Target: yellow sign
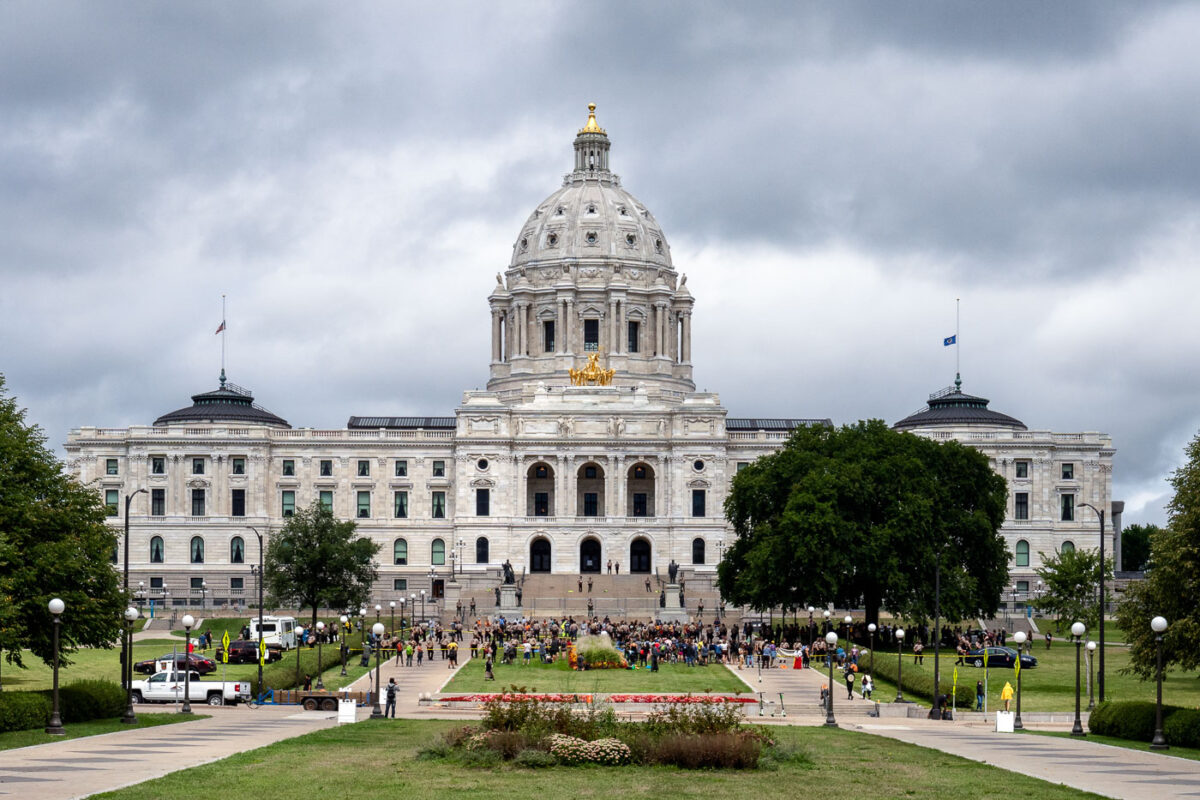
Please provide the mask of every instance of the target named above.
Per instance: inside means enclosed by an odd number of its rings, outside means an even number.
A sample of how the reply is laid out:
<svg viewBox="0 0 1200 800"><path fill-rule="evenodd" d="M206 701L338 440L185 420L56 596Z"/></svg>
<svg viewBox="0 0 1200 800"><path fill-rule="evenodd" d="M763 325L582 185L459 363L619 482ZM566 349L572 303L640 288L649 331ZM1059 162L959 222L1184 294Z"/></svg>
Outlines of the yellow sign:
<svg viewBox="0 0 1200 800"><path fill-rule="evenodd" d="M953 672L953 680L954 690L956 694L957 681L958 679L958 671L956 666Z"/></svg>
<svg viewBox="0 0 1200 800"><path fill-rule="evenodd" d="M222 654L222 659L223 663L228 663L229 659L229 651L230 639L228 630L225 630L221 640L223 649Z"/></svg>
<svg viewBox="0 0 1200 800"><path fill-rule="evenodd" d="M267 648L265 640L260 637L259 642L259 657L260 665L265 665L266 662Z"/></svg>

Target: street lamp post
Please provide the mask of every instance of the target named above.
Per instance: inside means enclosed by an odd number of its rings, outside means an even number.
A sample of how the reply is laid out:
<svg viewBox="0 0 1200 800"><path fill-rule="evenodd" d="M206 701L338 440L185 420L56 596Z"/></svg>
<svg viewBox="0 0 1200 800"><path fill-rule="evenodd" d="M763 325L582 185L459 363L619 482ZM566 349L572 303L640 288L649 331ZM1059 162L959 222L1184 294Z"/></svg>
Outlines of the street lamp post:
<svg viewBox="0 0 1200 800"><path fill-rule="evenodd" d="M133 498L140 493L147 493L147 489L141 488L126 495L125 499L123 571L123 590L126 596L126 603L129 599L130 545L130 509ZM127 665L132 657L132 632L131 627L125 634L122 643L122 663ZM122 670L122 683L128 688L130 678L126 680L127 669Z"/></svg>
<svg viewBox="0 0 1200 800"><path fill-rule="evenodd" d="M903 641L905 637L905 631L901 628L896 628L895 635L898 645L898 667L897 696L895 702L900 703L905 702L902 692L902 659Z"/></svg>
<svg viewBox="0 0 1200 800"><path fill-rule="evenodd" d="M302 647L302 643L305 630L302 626L296 626L294 630L296 638L296 671L295 682L298 687L300 684L300 659Z"/></svg>
<svg viewBox="0 0 1200 800"><path fill-rule="evenodd" d="M202 581L201 589L202 593L202 610L204 610L206 606L206 597L208 589L207 581L203 580Z"/></svg>
<svg viewBox="0 0 1200 800"><path fill-rule="evenodd" d="M341 676L347 676L346 661L346 625L350 618L344 614L339 617L340 624L339 628L340 632L340 644L339 651L341 659Z"/></svg>
<svg viewBox="0 0 1200 800"><path fill-rule="evenodd" d="M400 606L401 620L401 636L403 639L403 631L406 625L405 618L405 598L401 597L399 601Z"/></svg>
<svg viewBox="0 0 1200 800"><path fill-rule="evenodd" d="M324 633L325 625L324 621L318 621L316 625L317 631L318 659L318 672L316 690L324 690L323 677L322 644L322 640Z"/></svg>
<svg viewBox="0 0 1200 800"><path fill-rule="evenodd" d="M1021 676L1020 661L1022 646L1028 637L1024 631L1016 631L1014 634L1014 641L1017 645L1017 657L1018 661L1017 680L1016 713L1014 723L1014 729L1019 730L1023 729L1021 713Z"/></svg>
<svg viewBox="0 0 1200 800"><path fill-rule="evenodd" d="M391 620L391 625L390 629L394 638L396 636L395 619L395 615L396 601L389 601L389 605Z"/></svg>
<svg viewBox="0 0 1200 800"><path fill-rule="evenodd" d="M383 718L382 710L379 703L380 687L380 662L382 649L379 645L379 641L382 637L384 633L384 627L381 622L376 622L372 628L372 632L376 639L375 653L376 658L374 704L370 718L377 719Z"/></svg>
<svg viewBox="0 0 1200 800"><path fill-rule="evenodd" d="M1086 735L1082 727L1080 713L1080 662L1082 638L1087 629L1082 622L1074 622L1071 627L1070 631L1075 641L1076 649L1075 692L1075 714L1074 723L1070 735L1074 737L1082 737Z"/></svg>
<svg viewBox="0 0 1200 800"><path fill-rule="evenodd" d="M61 622L61 616L65 609L65 604L60 598L54 598L48 603L48 608L53 617L53 668L52 713L48 724L44 733L57 736L66 735L62 723L59 704L59 634Z"/></svg>
<svg viewBox="0 0 1200 800"><path fill-rule="evenodd" d="M360 624L360 645L365 645L365 636L366 632L365 623L365 616L367 612L366 607L362 606L359 610Z"/></svg>
<svg viewBox="0 0 1200 800"><path fill-rule="evenodd" d="M190 698L191 646L190 632L195 623L195 619L191 614L186 614L182 620L185 630L185 688L183 702L180 713L187 714L191 714Z"/></svg>
<svg viewBox="0 0 1200 800"><path fill-rule="evenodd" d="M421 608L421 619L423 624L426 618L425 613L425 602L426 592L425 588L420 590Z"/></svg>
<svg viewBox="0 0 1200 800"><path fill-rule="evenodd" d="M124 681L126 689L126 708L122 717L122 723L135 725L137 721L132 702L132 669L131 658L128 658L124 666L125 674L122 678L128 678ZM140 612L131 606L124 611L125 626L131 643L132 629L134 621L139 618ZM132 646L128 652L132 657Z"/></svg>
<svg viewBox="0 0 1200 800"><path fill-rule="evenodd" d="M1150 747L1154 750L1165 750L1170 749L1163 734L1162 713L1162 635L1168 626L1167 620L1161 616L1155 616L1151 622L1151 628L1155 634L1156 654L1156 681L1157 685L1156 704L1156 718L1155 729Z"/></svg>
<svg viewBox="0 0 1200 800"><path fill-rule="evenodd" d="M145 581L139 581L139 587L136 596L137 604L137 610L140 616L142 612L142 608L145 601Z"/></svg>
<svg viewBox="0 0 1200 800"><path fill-rule="evenodd" d="M934 648L934 689L933 708L931 712L932 718L941 719L940 669L940 568L942 552L939 548L935 562L935 617L933 634Z"/></svg>
<svg viewBox="0 0 1200 800"><path fill-rule="evenodd" d="M833 704L833 664L834 660L830 652L828 660L828 671L829 677L828 681L827 708L827 713L825 725L829 727L836 727L837 725L834 715ZM836 632L830 631L825 635L825 640L828 648L836 647L838 639Z"/></svg>
<svg viewBox="0 0 1200 800"><path fill-rule="evenodd" d="M1095 641L1090 640L1085 644L1088 651L1088 693L1089 697L1088 710L1090 713L1095 707L1095 702L1093 689L1094 683L1094 654L1097 646Z"/></svg>
<svg viewBox="0 0 1200 800"><path fill-rule="evenodd" d="M871 622L868 626L870 645L870 671L873 682L874 678L874 652L875 648L874 641L874 636L877 630L877 625Z"/></svg>
<svg viewBox="0 0 1200 800"><path fill-rule="evenodd" d="M1105 541L1105 511L1087 503L1081 503L1080 506L1090 508L1098 514L1100 525L1099 567L1099 598L1098 607L1099 611L1098 634L1098 648L1099 662L1097 670L1098 674L1097 692L1100 702L1104 702L1105 696L1104 688L1105 672L1104 650L1105 632L1105 593L1104 589L1105 569L1104 551Z"/></svg>
<svg viewBox="0 0 1200 800"><path fill-rule="evenodd" d="M815 640L815 633L813 615L815 610L813 606L809 605L807 608L809 620L809 638L808 642L810 650Z"/></svg>
<svg viewBox="0 0 1200 800"><path fill-rule="evenodd" d="M263 607L264 603L263 596L264 568L264 537L254 526L246 526L255 533L258 541L259 564L257 566L257 573L252 566L252 573L256 574L258 586L258 647L257 658L258 664L257 673L258 677L257 690L260 698L263 691L263 662L264 658L263 647L263 618L264 612Z"/></svg>

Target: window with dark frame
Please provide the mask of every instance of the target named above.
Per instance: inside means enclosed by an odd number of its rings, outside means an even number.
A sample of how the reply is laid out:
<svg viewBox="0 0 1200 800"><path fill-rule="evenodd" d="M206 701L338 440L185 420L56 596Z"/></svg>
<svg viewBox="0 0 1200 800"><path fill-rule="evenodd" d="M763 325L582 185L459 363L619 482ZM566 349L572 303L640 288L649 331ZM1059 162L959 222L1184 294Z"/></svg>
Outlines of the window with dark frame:
<svg viewBox="0 0 1200 800"><path fill-rule="evenodd" d="M487 488L476 488L476 516L489 516L490 512L490 490Z"/></svg>
<svg viewBox="0 0 1200 800"><path fill-rule="evenodd" d="M407 491L394 491L394 518L408 518L408 495Z"/></svg>
<svg viewBox="0 0 1200 800"><path fill-rule="evenodd" d="M702 489L693 489L692 494L692 517L702 517L706 516L706 490Z"/></svg>
<svg viewBox="0 0 1200 800"><path fill-rule="evenodd" d="M432 518L439 519L445 518L446 514L446 496L444 491L436 491L432 493L431 504Z"/></svg>
<svg viewBox="0 0 1200 800"><path fill-rule="evenodd" d="M322 477L331 477L333 473L333 464L332 460L325 459L327 460L320 460L319 465L319 475Z"/></svg>
<svg viewBox="0 0 1200 800"><path fill-rule="evenodd" d="M548 516L549 506L548 499L550 495L546 492L537 492L534 496L534 516L544 517Z"/></svg>
<svg viewBox="0 0 1200 800"><path fill-rule="evenodd" d="M585 352L595 352L599 350L600 327L599 319L584 319L584 348Z"/></svg>
<svg viewBox="0 0 1200 800"><path fill-rule="evenodd" d="M362 460L358 460L357 465L357 473L358 477L370 477L370 461L364 459Z"/></svg>
<svg viewBox="0 0 1200 800"><path fill-rule="evenodd" d="M164 541L162 537L158 536L153 536L150 541L150 563L164 563ZM150 586L156 588L161 587L161 578L159 578L159 587L154 587L153 578Z"/></svg>
<svg viewBox="0 0 1200 800"><path fill-rule="evenodd" d="M192 489L191 494L191 516L196 517L200 517L205 515L205 489Z"/></svg>
<svg viewBox="0 0 1200 800"><path fill-rule="evenodd" d="M547 320L543 322L543 352L547 354L551 354L555 352L556 345L555 336L555 322L551 320Z"/></svg>
<svg viewBox="0 0 1200 800"><path fill-rule="evenodd" d="M408 545L405 539L401 538L394 541L393 550L393 557L394 565L406 566L408 562L407 559Z"/></svg>
<svg viewBox="0 0 1200 800"><path fill-rule="evenodd" d="M238 517L245 517L245 489L233 489L231 493L231 516Z"/></svg>
<svg viewBox="0 0 1200 800"><path fill-rule="evenodd" d="M234 592L240 592L244 590L244 578L240 577L230 577L230 590Z"/></svg>
<svg viewBox="0 0 1200 800"><path fill-rule="evenodd" d="M398 460L395 462L394 471L395 477L407 477L407 460Z"/></svg>
<svg viewBox="0 0 1200 800"><path fill-rule="evenodd" d="M111 489L105 491L105 502L107 515L111 517L115 517L119 515L119 490Z"/></svg>
<svg viewBox="0 0 1200 800"><path fill-rule="evenodd" d="M231 460L231 471L233 475L245 475L246 471L245 466L246 466L246 462L245 458L240 457L236 457Z"/></svg>
<svg viewBox="0 0 1200 800"><path fill-rule="evenodd" d="M407 579L400 578L396 578L393 582L394 591L407 591Z"/></svg>
<svg viewBox="0 0 1200 800"><path fill-rule="evenodd" d="M445 477L445 461L441 460L436 460L432 462L432 477Z"/></svg>
<svg viewBox="0 0 1200 800"><path fill-rule="evenodd" d="M627 325L627 352L632 353L638 353L640 349L639 332L640 334L640 323L636 321L629 321Z"/></svg>
<svg viewBox="0 0 1200 800"><path fill-rule="evenodd" d="M371 514L370 505L370 491L357 491L357 518L363 519L370 518Z"/></svg>
<svg viewBox="0 0 1200 800"><path fill-rule="evenodd" d="M1029 477L1029 462L1027 461L1020 460L1015 462L1015 477L1024 479Z"/></svg>
<svg viewBox="0 0 1200 800"><path fill-rule="evenodd" d="M1074 521L1075 513L1075 496L1071 494L1063 494L1060 498L1060 521Z"/></svg>
<svg viewBox="0 0 1200 800"><path fill-rule="evenodd" d="M106 475L119 475L119 464L118 459L110 458L106 460Z"/></svg>
<svg viewBox="0 0 1200 800"><path fill-rule="evenodd" d="M692 543L692 561L693 565L701 565L705 564L705 540L702 538L695 538Z"/></svg>
<svg viewBox="0 0 1200 800"><path fill-rule="evenodd" d="M1015 565L1018 567L1029 567L1029 544L1026 540L1021 540L1016 543L1015 558Z"/></svg>
<svg viewBox="0 0 1200 800"><path fill-rule="evenodd" d="M288 518L294 516L295 512L295 490L286 490L281 492L281 513L283 517Z"/></svg>
<svg viewBox="0 0 1200 800"><path fill-rule="evenodd" d="M288 459L282 460L282 475L286 477L291 477L295 475L295 464L294 460Z"/></svg>
<svg viewBox="0 0 1200 800"><path fill-rule="evenodd" d="M192 458L192 474L197 475L201 475L205 474L205 462L204 458Z"/></svg>
<svg viewBox="0 0 1200 800"><path fill-rule="evenodd" d="M1063 480L1074 480L1074 463L1063 463L1061 466L1061 476Z"/></svg>
<svg viewBox="0 0 1200 800"><path fill-rule="evenodd" d="M327 511L333 512L333 490L321 490L318 495L318 499L322 507Z"/></svg>
<svg viewBox="0 0 1200 800"><path fill-rule="evenodd" d="M1014 494L1014 518L1018 520L1029 520L1029 494L1025 492L1019 492Z"/></svg>
<svg viewBox="0 0 1200 800"><path fill-rule="evenodd" d="M583 496L583 516L592 517L598 516L598 493L592 492L585 492Z"/></svg>
<svg viewBox="0 0 1200 800"><path fill-rule="evenodd" d="M156 475L161 475L165 474L165 457L151 457L151 474Z"/></svg>
<svg viewBox="0 0 1200 800"><path fill-rule="evenodd" d="M646 517L648 509L647 494L643 493L634 493L632 498L633 502L632 507L634 517Z"/></svg>
<svg viewBox="0 0 1200 800"><path fill-rule="evenodd" d="M205 549L203 537L196 536L191 539L190 548L190 560L192 564L204 563L205 557ZM193 582L198 579L192 578ZM201 577L199 580L204 580Z"/></svg>
<svg viewBox="0 0 1200 800"><path fill-rule="evenodd" d="M165 516L165 489L151 489L151 516Z"/></svg>

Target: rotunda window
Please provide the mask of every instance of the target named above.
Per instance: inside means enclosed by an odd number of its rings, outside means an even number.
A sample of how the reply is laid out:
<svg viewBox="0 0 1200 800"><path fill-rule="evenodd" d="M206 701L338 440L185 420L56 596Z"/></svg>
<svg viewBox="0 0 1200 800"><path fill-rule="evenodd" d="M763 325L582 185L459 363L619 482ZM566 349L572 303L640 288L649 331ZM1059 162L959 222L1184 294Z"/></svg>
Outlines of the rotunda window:
<svg viewBox="0 0 1200 800"><path fill-rule="evenodd" d="M700 472L704 470L705 464L703 460L696 459L693 464L694 471Z"/></svg>
<svg viewBox="0 0 1200 800"><path fill-rule="evenodd" d="M477 461L477 468L481 471L486 471L489 465L488 459L482 458Z"/></svg>
<svg viewBox="0 0 1200 800"><path fill-rule="evenodd" d="M587 213L590 214L595 214L596 212L596 206L593 204L589 204L587 207Z"/></svg>
<svg viewBox="0 0 1200 800"><path fill-rule="evenodd" d="M597 240L597 233L593 231L589 231L586 235L586 241L590 244L595 244Z"/></svg>
<svg viewBox="0 0 1200 800"><path fill-rule="evenodd" d="M556 246L558 239L557 234L552 233L547 236L547 242L549 246Z"/></svg>
<svg viewBox="0 0 1200 800"><path fill-rule="evenodd" d="M522 238L520 242L520 249L523 251L527 250L528 242L527 238Z"/></svg>
<svg viewBox="0 0 1200 800"><path fill-rule="evenodd" d="M661 253L663 248L663 244L661 239L657 239L655 243L655 247L657 252Z"/></svg>
<svg viewBox="0 0 1200 800"><path fill-rule="evenodd" d="M620 206L619 206L618 210L620 215L622 216L626 216L627 215L627 211L626 207L624 205Z"/></svg>
<svg viewBox="0 0 1200 800"><path fill-rule="evenodd" d="M625 238L628 245L633 246L636 241L636 236L633 233L627 234Z"/></svg>

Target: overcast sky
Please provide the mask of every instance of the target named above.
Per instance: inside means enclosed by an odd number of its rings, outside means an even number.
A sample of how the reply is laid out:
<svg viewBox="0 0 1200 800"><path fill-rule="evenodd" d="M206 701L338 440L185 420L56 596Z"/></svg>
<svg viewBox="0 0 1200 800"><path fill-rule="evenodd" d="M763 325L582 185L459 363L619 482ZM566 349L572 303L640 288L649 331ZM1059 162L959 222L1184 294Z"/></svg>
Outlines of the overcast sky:
<svg viewBox="0 0 1200 800"><path fill-rule="evenodd" d="M960 297L963 387L1036 429L1110 432L1116 445L1115 498L1127 501L1125 522L1162 522L1168 475L1200 425L1200 102L1200 6L1145 3L827 3L817 6L673 3L82 3L5 2L0 15L0 373L57 447L73 426L146 424L217 384L222 293L228 294L228 375L295 426L341 427L351 414L447 414L488 375L490 320L486 299L525 218L571 167L571 140L595 101L623 184L655 213L696 298L693 357L698 388L719 392L731 415L901 419L953 380L955 299Z"/></svg>

